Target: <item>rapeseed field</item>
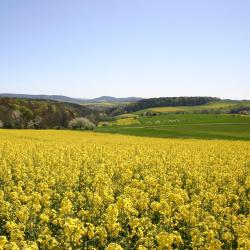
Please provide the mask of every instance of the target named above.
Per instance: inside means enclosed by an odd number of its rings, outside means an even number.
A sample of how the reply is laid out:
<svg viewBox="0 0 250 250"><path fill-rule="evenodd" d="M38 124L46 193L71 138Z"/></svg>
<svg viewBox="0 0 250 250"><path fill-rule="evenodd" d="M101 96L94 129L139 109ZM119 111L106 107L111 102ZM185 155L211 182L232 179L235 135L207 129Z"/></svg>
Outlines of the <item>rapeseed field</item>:
<svg viewBox="0 0 250 250"><path fill-rule="evenodd" d="M119 135L99 134L94 132L0 130L0 249L12 250L19 249L33 250L38 249L103 249L111 250L130 249L148 249L250 249L250 199L250 142L209 140L175 139L165 139L145 138Z"/></svg>

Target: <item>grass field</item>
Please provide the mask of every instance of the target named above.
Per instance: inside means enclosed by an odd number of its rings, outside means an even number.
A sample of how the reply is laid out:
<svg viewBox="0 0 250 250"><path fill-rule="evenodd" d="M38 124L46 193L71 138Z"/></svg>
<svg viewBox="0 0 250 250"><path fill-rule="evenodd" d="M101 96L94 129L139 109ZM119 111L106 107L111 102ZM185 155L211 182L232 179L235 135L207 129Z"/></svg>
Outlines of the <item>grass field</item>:
<svg viewBox="0 0 250 250"><path fill-rule="evenodd" d="M76 131L36 130L0 130L0 249L7 250L21 249L32 250L45 249L51 250L72 249L107 250L188 249L250 249L249 218L250 156L250 142L239 141L147 138Z"/></svg>
<svg viewBox="0 0 250 250"><path fill-rule="evenodd" d="M212 139L217 139L250 140L250 116L236 115L228 115L220 114L216 115L212 114L170 114L168 115L161 115L150 117L145 117L139 116L136 118L125 118L119 120L111 126L97 128L97 132L102 132L126 134L133 135L154 137L187 138ZM130 121L130 123L122 122L123 121Z"/></svg>
<svg viewBox="0 0 250 250"><path fill-rule="evenodd" d="M148 111L154 112L165 113L185 112L198 112L206 110L210 111L213 110L227 109L239 105L246 106L250 106L250 102L248 101L221 101L219 102L214 102L203 105L191 106L186 106L166 107L160 107L150 108L134 112L134 114L141 114Z"/></svg>

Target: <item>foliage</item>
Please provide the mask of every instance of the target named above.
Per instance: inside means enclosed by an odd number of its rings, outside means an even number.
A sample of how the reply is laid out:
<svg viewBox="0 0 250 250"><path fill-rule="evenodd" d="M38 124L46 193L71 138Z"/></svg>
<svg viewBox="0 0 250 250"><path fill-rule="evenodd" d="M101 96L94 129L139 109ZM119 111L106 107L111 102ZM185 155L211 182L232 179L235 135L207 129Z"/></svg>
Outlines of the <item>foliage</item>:
<svg viewBox="0 0 250 250"><path fill-rule="evenodd" d="M136 111L154 107L163 107L167 106L171 107L182 106L193 106L206 104L210 102L220 101L219 100L218 98L210 97L161 97L159 98L155 98L143 99L136 102L123 107L116 108L112 108L111 107L110 112L112 115L116 115L128 112L134 112Z"/></svg>
<svg viewBox="0 0 250 250"><path fill-rule="evenodd" d="M221 101L217 102L212 102L207 104L192 106L172 106L158 107L154 107L137 111L132 114L147 116L151 116L159 114L179 114L177 113L184 114L193 114L197 113L210 114L231 114L229 113L236 114L245 113L249 111L250 113L250 102L244 101Z"/></svg>
<svg viewBox="0 0 250 250"><path fill-rule="evenodd" d="M5 128L61 128L59 127L66 128L68 125L69 121L77 117L85 117L96 123L104 118L99 111L91 110L87 108L80 105L68 103L64 103L55 101L43 100L26 99L8 98L0 98L0 120L2 120Z"/></svg>
<svg viewBox="0 0 250 250"><path fill-rule="evenodd" d="M34 120L30 120L27 125L27 128L34 129L40 129L41 127L42 122L42 118L40 116L36 116Z"/></svg>
<svg viewBox="0 0 250 250"><path fill-rule="evenodd" d="M82 117L79 117L74 119L69 122L69 128L74 129L89 130L93 130L95 128L95 124L91 122L86 118Z"/></svg>
<svg viewBox="0 0 250 250"><path fill-rule="evenodd" d="M249 198L250 178L250 143L237 141L212 141L169 139L156 139L71 131L0 130L0 249L137 249L237 249L250 249L250 220L249 216L250 206Z"/></svg>
<svg viewBox="0 0 250 250"><path fill-rule="evenodd" d="M238 105L234 107L231 109L231 113L236 114L250 114L250 103L249 106L243 105Z"/></svg>
<svg viewBox="0 0 250 250"><path fill-rule="evenodd" d="M174 106L193 106L206 104L210 102L218 101L219 100L218 98L208 97L162 97L160 98L152 98L139 100L137 103L137 107L136 108L142 109L151 107L155 107Z"/></svg>
<svg viewBox="0 0 250 250"><path fill-rule="evenodd" d="M162 100L163 104L159 101L159 103L151 100L155 99L147 99L136 102L123 107L118 107L110 109L109 112L112 116L122 115L120 114L127 115L130 113L135 115L152 116L162 113L169 114L173 113L178 114L187 114L194 113L201 114L199 113L208 114L250 114L250 101L221 100L214 98L202 100L206 103L202 104L201 100L197 97L193 98L189 97L183 99L187 102L181 101L176 98L175 102L169 101L173 98L155 98L158 102L158 99ZM169 100L164 104L165 99ZM184 103L184 105L181 104Z"/></svg>
<svg viewBox="0 0 250 250"><path fill-rule="evenodd" d="M237 105L239 103L235 102L225 102L222 101L218 102L213 102L201 105L191 106L177 106L173 107L167 106L169 107L163 107L149 108L148 110L152 112L168 113L185 112L201 112L206 110L206 111L210 112L214 112L218 110L221 111L225 110L230 110L230 108Z"/></svg>

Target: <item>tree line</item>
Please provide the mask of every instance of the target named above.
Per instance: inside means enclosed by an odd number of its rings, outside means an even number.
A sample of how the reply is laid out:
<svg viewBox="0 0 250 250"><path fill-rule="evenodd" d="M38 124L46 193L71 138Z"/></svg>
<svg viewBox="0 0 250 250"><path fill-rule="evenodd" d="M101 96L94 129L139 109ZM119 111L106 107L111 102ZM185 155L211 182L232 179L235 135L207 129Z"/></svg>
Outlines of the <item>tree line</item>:
<svg viewBox="0 0 250 250"><path fill-rule="evenodd" d="M0 98L0 126L4 128L16 128L20 129L25 128L37 129L58 128L64 128L68 127L70 121L78 117L84 117L91 121L92 123L96 124L103 119L105 115L95 110L91 110L87 108L77 104L65 103L54 101L46 100L42 100L11 98Z"/></svg>
<svg viewBox="0 0 250 250"><path fill-rule="evenodd" d="M219 98L211 97L162 97L158 98L154 98L144 99L138 101L134 103L132 103L122 107L115 107L110 109L109 112L112 115L117 115L127 113L134 112L145 109L154 107L181 106L193 106L206 104L210 102L220 101L220 99Z"/></svg>

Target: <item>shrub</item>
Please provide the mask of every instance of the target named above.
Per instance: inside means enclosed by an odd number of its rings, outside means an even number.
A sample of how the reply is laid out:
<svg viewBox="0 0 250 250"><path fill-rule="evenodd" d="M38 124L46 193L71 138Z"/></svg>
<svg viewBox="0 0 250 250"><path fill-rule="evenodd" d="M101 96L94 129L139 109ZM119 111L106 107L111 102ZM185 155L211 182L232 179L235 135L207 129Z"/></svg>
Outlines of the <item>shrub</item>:
<svg viewBox="0 0 250 250"><path fill-rule="evenodd" d="M76 118L70 121L68 126L70 127L68 128L74 129L91 130L93 130L95 128L95 124L88 120L87 118L83 117L80 117Z"/></svg>

